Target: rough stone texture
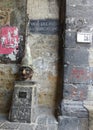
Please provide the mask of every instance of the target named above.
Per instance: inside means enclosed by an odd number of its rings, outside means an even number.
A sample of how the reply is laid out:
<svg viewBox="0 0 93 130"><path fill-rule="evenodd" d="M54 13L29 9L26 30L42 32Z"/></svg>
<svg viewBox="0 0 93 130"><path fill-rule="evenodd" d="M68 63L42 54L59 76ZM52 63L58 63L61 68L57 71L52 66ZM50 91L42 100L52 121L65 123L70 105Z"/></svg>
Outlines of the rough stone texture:
<svg viewBox="0 0 93 130"><path fill-rule="evenodd" d="M65 33L64 46L63 44L64 50L64 78L63 82L64 82L63 96L63 100L61 104L61 112L63 116L60 117L59 124L59 130L68 130L66 129L73 130L87 130L91 128L88 128L88 121L91 122L92 122L93 117L91 120L89 116L87 115L89 114L86 106L86 109L83 105L83 101L87 99L90 94L90 96L93 101L92 94L93 96L91 89L90 91L90 86L92 89L93 73L93 62L92 64L93 58L93 36L92 38L92 42L88 43L80 41L79 43L77 40L77 33L80 32L85 33L89 33L93 34L93 22L92 24L93 18L91 17L93 13L93 1L91 0L66 0L66 10L65 19L66 17L65 24ZM91 116L92 118L93 111L91 111ZM78 39L81 40L81 37ZM88 101L86 102L89 102L89 98ZM89 89L89 93L88 91Z"/></svg>
<svg viewBox="0 0 93 130"><path fill-rule="evenodd" d="M4 65L6 64L1 64L0 67L0 113L8 113L9 111L11 102L13 89L14 81L16 78L17 80L17 73L18 67L17 66L13 64L11 65L12 64Z"/></svg>
<svg viewBox="0 0 93 130"><path fill-rule="evenodd" d="M58 123L56 119L53 114L49 108L39 107L41 108L36 108L40 111L37 113L37 117L35 121L36 122L30 123L22 123L10 122L5 119L2 121L0 119L0 130L57 130L58 128Z"/></svg>
<svg viewBox="0 0 93 130"><path fill-rule="evenodd" d="M53 107L55 100L55 92L57 81L57 65L56 67L58 59L57 55L56 51L57 53L58 43L58 37L56 36L43 36L37 37L36 35L32 37L32 42L33 44L31 46L33 61L33 63L35 74L34 72L33 80L35 80L39 83L41 87L39 87L38 91L39 95L38 100L39 104L43 105L44 104L50 106L52 105ZM35 48L35 52L34 50ZM51 97L51 101L50 99ZM34 40L36 41L33 41Z"/></svg>
<svg viewBox="0 0 93 130"><path fill-rule="evenodd" d="M5 130L5 129L10 130L18 130L20 124L18 123L11 123L7 121L5 122L2 124L1 123L0 129Z"/></svg>
<svg viewBox="0 0 93 130"><path fill-rule="evenodd" d="M58 120L59 120L58 130L69 130L67 129L72 130L78 130L76 129L81 130L88 130L88 119L87 118L83 118L71 117L65 116L61 116L61 118L60 116Z"/></svg>
<svg viewBox="0 0 93 130"><path fill-rule="evenodd" d="M75 30L66 30L65 35L65 42L64 47L67 48L74 48L78 49L82 47L83 51L84 49L88 49L86 50L90 51L88 50L89 48L91 52L92 49L93 45L93 43L89 44L79 43L76 41L77 35L77 31ZM90 29L86 31L88 31L91 29L92 25L90 27L86 27ZM84 33L85 31L84 29L86 28L83 28ZM93 41L93 36L92 39ZM90 49L90 48L91 48L91 49Z"/></svg>
<svg viewBox="0 0 93 130"><path fill-rule="evenodd" d="M91 78L91 76L90 72L89 67L74 66L71 65L65 65L64 70L64 82L73 83L90 83L91 79L90 81Z"/></svg>
<svg viewBox="0 0 93 130"><path fill-rule="evenodd" d="M32 118L33 109L35 109L36 103L36 99L37 101L36 97L37 93L36 92L36 87L38 87L35 82L27 81L29 82L23 81L17 81L16 83L15 81L14 90L12 102L12 105L10 111L9 117L10 121L17 122L21 122L26 123L24 122L31 123L33 116Z"/></svg>
<svg viewBox="0 0 93 130"><path fill-rule="evenodd" d="M39 125L44 125L51 124L49 125L56 124L57 126L58 123L54 116L54 112L53 108L51 109L50 107L40 106L36 106L34 110L33 108L32 118L33 116L32 121L32 123L41 124Z"/></svg>
<svg viewBox="0 0 93 130"><path fill-rule="evenodd" d="M38 124L31 124L23 123L19 124L21 123L16 123L12 122L12 123L7 121L3 123L0 125L0 130L27 130L25 129L30 130L58 130L58 126L54 124L50 125L49 124L45 125L40 124L42 125Z"/></svg>
<svg viewBox="0 0 93 130"><path fill-rule="evenodd" d="M83 83L88 84L93 83L93 67L82 67L82 65L80 66L69 65L69 64L70 63L64 65L64 82L67 83L73 83L71 84L76 83Z"/></svg>
<svg viewBox="0 0 93 130"><path fill-rule="evenodd" d="M31 52L33 60L34 72L33 80L37 81L40 85L38 89L38 104L41 105L45 106L54 107L55 103L55 97L57 82L57 71L58 55L57 50L58 52L58 35L56 34L47 34L34 33L30 31L32 30L28 30L29 35L30 34L29 38L29 42L31 47ZM59 20L58 19L59 17L58 12L59 14L58 7L59 9L58 2L55 0L50 0L52 1L47 0L41 1L43 0L36 0L38 1L32 0L28 0L27 5L27 12L29 15L29 19L32 20L41 21L39 20L49 21L49 19ZM43 22L41 26L44 26L45 23L47 27L49 23L47 22ZM37 29L38 31L38 28Z"/></svg>
<svg viewBox="0 0 93 130"><path fill-rule="evenodd" d="M84 84L64 84L63 97L64 99L76 101L81 101L86 100L87 96L88 91L87 93L88 87L88 85Z"/></svg>
<svg viewBox="0 0 93 130"><path fill-rule="evenodd" d="M40 105L51 106L49 107L54 107L55 101L55 97L57 82L57 69L58 55L57 57L58 51L58 36L56 35L48 35L34 34L30 33L30 38L29 43L31 48L31 52L33 60L34 71L34 75L33 79L39 83L38 92L38 102ZM25 18L26 18L24 13L26 11L25 9L27 8L27 13L29 17L28 18L33 20L36 19L38 20L43 19L45 20L46 18L53 19L57 19L58 21L59 15L58 16L59 11L58 2L55 0L50 0L52 1L47 0L41 1L43 0L28 0L27 7L26 4L26 0L17 0L19 1L13 0L3 0L1 1L0 2L0 12L2 7L4 7L4 12L5 10L8 17L8 18L5 24L10 23L10 25L15 26L17 26L20 31L19 32L20 34L24 36L25 34ZM11 64L8 65L0 64L0 109L0 113L5 113L9 112L11 101L12 94L14 85L13 82L18 79L17 74L18 71L16 70L17 66L15 64L11 65ZM10 12L7 12L7 7L10 9L14 9ZM4 26L4 20L3 22L0 18L0 24L1 22ZM8 62L5 57L1 60L3 61L5 60ZM21 42L22 46L24 46L24 43L26 42ZM20 51L20 55L22 56L22 54ZM27 28L28 30L29 33L29 28ZM0 13L1 15L1 11Z"/></svg>
<svg viewBox="0 0 93 130"><path fill-rule="evenodd" d="M89 54L89 53L87 49L82 49L84 48L80 49L81 48L77 49L75 48L71 49L67 48L69 49L65 49L65 55L64 53L65 57L64 62L70 64L71 65L80 66L84 66L84 67L89 65L89 60L88 62ZM83 60L82 61L82 59L83 59Z"/></svg>
<svg viewBox="0 0 93 130"><path fill-rule="evenodd" d="M18 1L12 0L13 1L9 0L4 0L0 1L0 29L3 26L17 26L18 29L22 39L21 40L21 46L24 46L24 42L23 41L25 33L25 16L26 4L26 0L21 1L19 0ZM18 66L15 64L0 64L0 109L0 113L8 113L10 108L11 103L11 99L14 85L14 81L18 79L17 73L18 69ZM23 48L19 48L22 49L18 54L17 57L13 55L15 54L9 55L4 55L0 54L0 63L2 62L3 63L9 63L14 59L12 58L17 58L21 56L22 59ZM21 60L18 60L18 61L19 62Z"/></svg>
<svg viewBox="0 0 93 130"><path fill-rule="evenodd" d="M36 0L29 0L28 2L28 6L27 11L29 14L30 20L31 18L34 19L39 19L54 18L58 18L59 13L58 15L59 12L57 11L59 10L58 5L58 1L54 0L43 0L45 1L40 0L34 1ZM32 16L31 14L32 12Z"/></svg>
<svg viewBox="0 0 93 130"><path fill-rule="evenodd" d="M88 118L88 113L86 109L84 107L82 102L80 101L75 101L67 100L63 100L62 105L61 103L62 115L66 116L75 117L84 118Z"/></svg>

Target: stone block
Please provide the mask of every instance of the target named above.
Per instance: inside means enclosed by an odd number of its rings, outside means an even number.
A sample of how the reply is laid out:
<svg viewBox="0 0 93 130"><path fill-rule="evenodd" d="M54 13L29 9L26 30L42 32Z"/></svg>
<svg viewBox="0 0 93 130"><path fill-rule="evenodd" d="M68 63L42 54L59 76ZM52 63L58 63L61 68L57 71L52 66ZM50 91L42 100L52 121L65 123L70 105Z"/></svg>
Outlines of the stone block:
<svg viewBox="0 0 93 130"><path fill-rule="evenodd" d="M36 130L47 130L47 126L41 125L37 125L35 129Z"/></svg>
<svg viewBox="0 0 93 130"><path fill-rule="evenodd" d="M65 116L61 116L57 119L59 120L58 130L78 130L76 129L81 130L88 130L88 119L87 118L83 118L71 117Z"/></svg>
<svg viewBox="0 0 93 130"><path fill-rule="evenodd" d="M69 16L72 17L78 17L85 18L87 17L85 16L90 17L89 14L92 15L93 6L87 6L78 5L74 6L67 6L66 11L66 16L69 17Z"/></svg>
<svg viewBox="0 0 93 130"><path fill-rule="evenodd" d="M67 29L65 32L65 43L64 47L66 48L70 48L68 49L73 48L82 48L83 50L86 49L93 48L93 43L89 44L83 43L78 43L77 40L77 31L73 30L68 31ZM85 28L83 28L82 32L87 32ZM68 26L70 27L66 27L68 28L71 27L69 25L69 22L67 26ZM89 27L90 29L93 27ZM70 18L67 19L70 20ZM87 26L87 28L88 28L88 27ZM93 41L93 38L92 39ZM90 50L89 51L90 53Z"/></svg>
<svg viewBox="0 0 93 130"><path fill-rule="evenodd" d="M63 117L64 116L78 117L81 118L88 118L88 113L84 106L83 107L83 103L80 101L64 100L63 100L61 104L61 109Z"/></svg>
<svg viewBox="0 0 93 130"><path fill-rule="evenodd" d="M65 63L69 63L70 65L79 66L85 66L83 67L88 66L89 66L89 53L87 49L83 49L82 47L82 49L78 49L74 48L74 49L67 48L66 50L65 48L65 57L64 61Z"/></svg>
<svg viewBox="0 0 93 130"><path fill-rule="evenodd" d="M64 84L63 95L64 100L65 99L77 101L81 101L86 100L87 96L88 85L84 84Z"/></svg>
<svg viewBox="0 0 93 130"><path fill-rule="evenodd" d="M53 125L48 125L48 130L58 130L58 125L57 125L51 124Z"/></svg>
<svg viewBox="0 0 93 130"><path fill-rule="evenodd" d="M66 4L67 2L67 5L73 6L80 5L85 6L83 5L88 6L92 6L93 5L93 1L91 0L67 0Z"/></svg>
<svg viewBox="0 0 93 130"><path fill-rule="evenodd" d="M69 65L69 61L68 63L65 63L64 66L64 82L67 83L73 83L71 84L76 83L86 83L84 84L89 83L87 84L93 83L93 67L85 67L79 66Z"/></svg>
<svg viewBox="0 0 93 130"><path fill-rule="evenodd" d="M83 67L77 66L67 65L67 63L64 67L64 82L67 83L90 83L90 78L91 76L89 71L89 67ZM93 73L92 71L91 73Z"/></svg>
<svg viewBox="0 0 93 130"><path fill-rule="evenodd" d="M65 47L68 48L75 48L76 46L76 32L74 31L66 31L65 34Z"/></svg>
<svg viewBox="0 0 93 130"><path fill-rule="evenodd" d="M0 127L0 130L19 130L20 123L19 125L19 123L15 123L11 122L13 123L6 121L5 120L5 124L4 122Z"/></svg>
<svg viewBox="0 0 93 130"><path fill-rule="evenodd" d="M11 121L20 122L24 122L31 123L32 121L32 117L33 109L35 109L36 103L37 101L36 94L37 96L36 92L36 88L37 86L35 82L29 81L25 82L27 81L16 81L15 84L14 88L13 99L11 108L9 116L9 118Z"/></svg>
<svg viewBox="0 0 93 130"><path fill-rule="evenodd" d="M19 129L17 130L34 130L34 126L30 124L26 123L21 123Z"/></svg>
<svg viewBox="0 0 93 130"><path fill-rule="evenodd" d="M27 123L25 122L30 123L31 121L31 116L32 118L31 114L32 114L31 108L25 107L26 108L22 107L18 108L19 107L15 108L16 107L12 108L11 112L10 121L15 122L20 122Z"/></svg>
<svg viewBox="0 0 93 130"><path fill-rule="evenodd" d="M92 16L91 18L92 14L93 6L88 6L76 5L78 6L74 5L76 6L67 6L66 9L66 29L72 29L77 31L78 30L83 27L85 28L87 26L92 25Z"/></svg>

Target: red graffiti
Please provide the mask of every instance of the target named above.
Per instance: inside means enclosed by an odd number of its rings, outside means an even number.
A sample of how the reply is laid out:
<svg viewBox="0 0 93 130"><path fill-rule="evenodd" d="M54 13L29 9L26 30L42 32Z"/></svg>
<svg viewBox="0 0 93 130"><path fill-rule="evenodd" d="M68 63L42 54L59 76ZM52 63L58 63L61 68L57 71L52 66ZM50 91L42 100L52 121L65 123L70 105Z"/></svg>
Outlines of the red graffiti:
<svg viewBox="0 0 93 130"><path fill-rule="evenodd" d="M17 51L18 47L18 42L19 38L18 33L18 28L14 27L10 27L6 26L8 27L2 27L0 30L0 54L10 54L15 51Z"/></svg>
<svg viewBox="0 0 93 130"><path fill-rule="evenodd" d="M85 80L89 78L87 74L87 71L85 69L81 68L73 68L71 72L71 74L70 78L75 78L73 79L82 80L80 79Z"/></svg>

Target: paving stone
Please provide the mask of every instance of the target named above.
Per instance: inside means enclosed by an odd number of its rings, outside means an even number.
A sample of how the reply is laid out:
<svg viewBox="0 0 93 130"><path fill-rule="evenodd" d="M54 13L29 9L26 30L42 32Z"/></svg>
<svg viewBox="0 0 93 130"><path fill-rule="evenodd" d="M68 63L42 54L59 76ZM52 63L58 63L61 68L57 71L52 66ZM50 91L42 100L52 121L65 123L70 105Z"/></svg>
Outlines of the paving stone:
<svg viewBox="0 0 93 130"><path fill-rule="evenodd" d="M53 124L57 124L57 122L55 118L53 117L55 116L46 115L42 114L44 115L40 115L37 119L37 123L40 124L46 125Z"/></svg>
<svg viewBox="0 0 93 130"><path fill-rule="evenodd" d="M22 123L20 126L19 130L33 130L33 126L31 124L27 124L23 123L25 124Z"/></svg>
<svg viewBox="0 0 93 130"><path fill-rule="evenodd" d="M54 113L53 115L53 110L51 108L42 106L37 106L37 108L36 106L34 110L33 108L33 113L32 114L33 118L32 122L35 123L37 123L39 120L40 124L45 123L45 119L42 123L42 121L44 118L45 116L46 118L46 115L50 117L53 116L52 118L54 118L53 121L56 120L54 116L53 117Z"/></svg>
<svg viewBox="0 0 93 130"><path fill-rule="evenodd" d="M48 130L57 130L58 129L58 125L53 125L55 124L51 125L48 125Z"/></svg>
<svg viewBox="0 0 93 130"><path fill-rule="evenodd" d="M19 123L11 122L6 121L3 125L0 126L0 129L3 130L18 130L20 125Z"/></svg>
<svg viewBox="0 0 93 130"><path fill-rule="evenodd" d="M37 125L35 129L36 130L47 130L47 126L43 125Z"/></svg>
<svg viewBox="0 0 93 130"><path fill-rule="evenodd" d="M7 121L1 121L0 119L0 127Z"/></svg>

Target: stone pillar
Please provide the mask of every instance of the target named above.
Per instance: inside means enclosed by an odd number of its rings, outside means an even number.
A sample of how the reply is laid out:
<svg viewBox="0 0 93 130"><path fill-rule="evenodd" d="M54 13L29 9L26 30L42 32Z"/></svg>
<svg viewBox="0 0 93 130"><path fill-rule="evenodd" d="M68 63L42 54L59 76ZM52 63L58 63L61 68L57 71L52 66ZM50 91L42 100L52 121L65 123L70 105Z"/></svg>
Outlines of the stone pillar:
<svg viewBox="0 0 93 130"><path fill-rule="evenodd" d="M88 90L88 94L87 98L83 103L85 107L89 113L89 130L93 130L93 86L91 85L89 85Z"/></svg>
<svg viewBox="0 0 93 130"><path fill-rule="evenodd" d="M59 59L58 58L58 40L59 22L59 1L55 0L28 0L27 3L27 12L29 20L29 25L28 29L29 37L29 42L31 50L31 55L32 53L34 71L33 80L37 81L40 85L40 86L38 89L38 105L46 107L51 107L49 108L54 109L55 103L55 98L57 79L57 64Z"/></svg>
<svg viewBox="0 0 93 130"><path fill-rule="evenodd" d="M61 108L62 116L59 117L59 130L65 130L69 129L70 130L88 130L88 115L89 113L89 116L91 112L91 117L89 118L92 118L92 113L91 108L93 107L90 107L90 111L88 114L89 106L88 104L89 103L88 99L86 104L83 104L83 102L87 99L87 95L89 87L89 86L93 84L93 38L92 39L93 31L93 22L92 24L93 18L91 17L93 13L93 1L91 0L66 0L66 22L65 20L66 26L65 32L64 49L64 72L63 95L63 99L61 103ZM90 125L91 123L91 122L89 123Z"/></svg>

